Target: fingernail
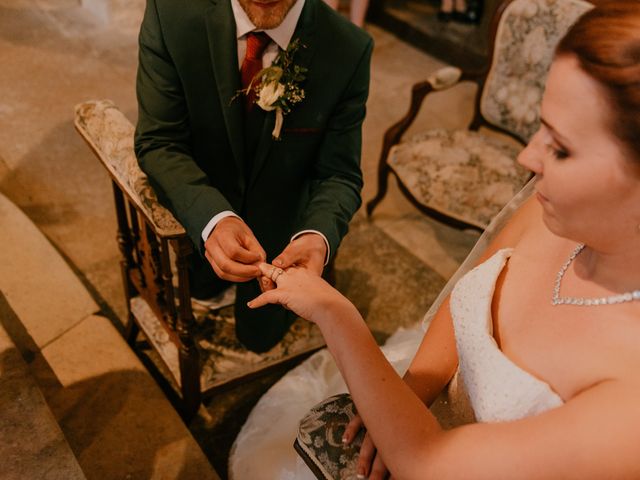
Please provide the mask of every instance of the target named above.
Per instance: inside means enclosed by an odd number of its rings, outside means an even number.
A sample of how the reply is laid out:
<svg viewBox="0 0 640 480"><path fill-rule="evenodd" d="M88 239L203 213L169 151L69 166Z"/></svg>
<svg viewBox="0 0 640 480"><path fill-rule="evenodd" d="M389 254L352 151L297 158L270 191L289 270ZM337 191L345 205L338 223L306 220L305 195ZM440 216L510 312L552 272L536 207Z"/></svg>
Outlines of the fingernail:
<svg viewBox="0 0 640 480"><path fill-rule="evenodd" d="M263 279L262 282L263 286L265 286L265 287L269 285L269 283L268 279Z"/></svg>
<svg viewBox="0 0 640 480"><path fill-rule="evenodd" d="M247 306L250 307L252 306L252 301L248 301L250 302L247 302Z"/></svg>
<svg viewBox="0 0 640 480"><path fill-rule="evenodd" d="M275 259L273 263L274 265L279 266L279 267L283 265L283 263L281 259Z"/></svg>
<svg viewBox="0 0 640 480"><path fill-rule="evenodd" d="M364 479L367 477L363 474L359 473L356 476L356 478L360 479Z"/></svg>
<svg viewBox="0 0 640 480"><path fill-rule="evenodd" d="M344 435L341 440L343 444L347 444L348 442L348 437L345 435Z"/></svg>

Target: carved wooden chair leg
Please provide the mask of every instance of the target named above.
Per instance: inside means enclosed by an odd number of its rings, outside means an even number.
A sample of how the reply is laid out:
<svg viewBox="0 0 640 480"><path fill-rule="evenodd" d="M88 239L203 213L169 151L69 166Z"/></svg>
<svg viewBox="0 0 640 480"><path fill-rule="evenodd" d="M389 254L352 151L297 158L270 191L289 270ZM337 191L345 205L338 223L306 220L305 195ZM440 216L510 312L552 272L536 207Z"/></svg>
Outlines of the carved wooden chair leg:
<svg viewBox="0 0 640 480"><path fill-rule="evenodd" d="M118 186L112 182L118 228L117 233L117 240L122 257L120 262L121 272L123 283L127 309L127 322L125 328L125 338L128 344L134 346L139 330L130 308L130 301L137 293L137 292L129 277L129 270L133 264L132 251L132 240L129 234L129 228L124 196Z"/></svg>
<svg viewBox="0 0 640 480"><path fill-rule="evenodd" d="M162 239L160 244L161 248L162 279L164 286L165 295L164 302L167 312L165 316L168 324L171 329L175 331L176 327L176 321L177 315L175 301L175 294L172 282L173 275L171 269L171 261L169 247L169 241L166 239Z"/></svg>
<svg viewBox="0 0 640 480"><path fill-rule="evenodd" d="M366 212L368 217L371 216L374 209L382 200L385 196L387 192L389 175L391 170L385 160L379 164L378 171L378 184L377 193L375 197L370 201L366 205Z"/></svg>
<svg viewBox="0 0 640 480"><path fill-rule="evenodd" d="M189 239L183 238L174 243L179 290L178 295L179 306L178 307L177 332L180 340L179 357L181 389L183 400L183 409L181 415L185 422L189 422L199 409L202 399L200 381L199 354L194 344L193 331L194 320L191 303L188 273L188 261L193 249Z"/></svg>

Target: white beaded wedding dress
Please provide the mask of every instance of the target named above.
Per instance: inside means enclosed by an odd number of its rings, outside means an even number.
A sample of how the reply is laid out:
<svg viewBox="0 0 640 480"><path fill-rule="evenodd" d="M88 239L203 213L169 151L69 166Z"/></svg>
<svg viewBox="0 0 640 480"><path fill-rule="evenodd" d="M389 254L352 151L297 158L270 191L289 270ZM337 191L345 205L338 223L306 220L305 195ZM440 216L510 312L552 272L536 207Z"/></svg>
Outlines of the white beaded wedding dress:
<svg viewBox="0 0 640 480"><path fill-rule="evenodd" d="M459 361L456 396L465 398L453 399L451 406L469 404L477 422L509 421L537 414L560 405L564 402L547 384L517 366L500 350L492 335L491 303L497 278L511 255L511 249L497 251L492 257L463 276L452 291L450 305L454 325ZM254 409L236 440L230 460L230 478L236 480L313 479L315 478L292 448L299 421L313 405L334 394L346 391L346 387L328 351L322 350L287 374L264 395ZM384 353L400 374L406 370L422 338L422 330L417 328L408 330L402 330L393 335L383 348Z"/></svg>

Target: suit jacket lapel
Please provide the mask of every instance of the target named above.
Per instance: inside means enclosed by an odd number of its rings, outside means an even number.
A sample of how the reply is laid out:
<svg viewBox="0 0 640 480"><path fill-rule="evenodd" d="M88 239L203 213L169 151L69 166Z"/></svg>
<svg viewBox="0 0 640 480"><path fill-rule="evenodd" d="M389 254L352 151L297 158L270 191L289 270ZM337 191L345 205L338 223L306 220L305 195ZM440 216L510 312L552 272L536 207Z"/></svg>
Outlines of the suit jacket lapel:
<svg viewBox="0 0 640 480"><path fill-rule="evenodd" d="M322 0L305 0L305 4L302 11L291 42L299 37L301 46L296 53L294 60L295 64L309 69L313 55L316 43L315 32L315 16L316 2ZM253 185L261 169L264 165L273 141L272 134L275 123L275 112L269 112L266 117L258 144L252 170L249 184L249 188ZM304 100L293 109L303 106ZM285 115L284 120L284 124L286 127L287 118ZM309 70L306 75L313 74L313 72Z"/></svg>
<svg viewBox="0 0 640 480"><path fill-rule="evenodd" d="M241 83L237 60L237 41L233 14L229 0L212 0L213 6L208 10L206 19L208 38L216 82L228 137L237 163L240 171L244 171L244 159L243 98L237 98L233 100Z"/></svg>

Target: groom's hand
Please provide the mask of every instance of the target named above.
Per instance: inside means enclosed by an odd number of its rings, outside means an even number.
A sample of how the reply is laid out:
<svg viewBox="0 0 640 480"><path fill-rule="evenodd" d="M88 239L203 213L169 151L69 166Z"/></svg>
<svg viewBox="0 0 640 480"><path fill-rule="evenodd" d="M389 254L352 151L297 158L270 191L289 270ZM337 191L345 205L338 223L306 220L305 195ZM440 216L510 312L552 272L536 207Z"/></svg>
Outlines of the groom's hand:
<svg viewBox="0 0 640 480"><path fill-rule="evenodd" d="M222 219L215 227L205 243L205 255L217 276L225 280L235 282L245 282L260 276L261 272L258 265L266 260L266 254L249 227L239 218L231 216Z"/></svg>
<svg viewBox="0 0 640 480"><path fill-rule="evenodd" d="M284 269L293 266L304 268L311 272L320 276L323 270L327 252L327 248L324 239L319 235L315 233L305 233L289 243L282 253L275 258L272 263L275 266ZM275 288L275 284L267 277L263 276L261 280L261 288L265 291Z"/></svg>

